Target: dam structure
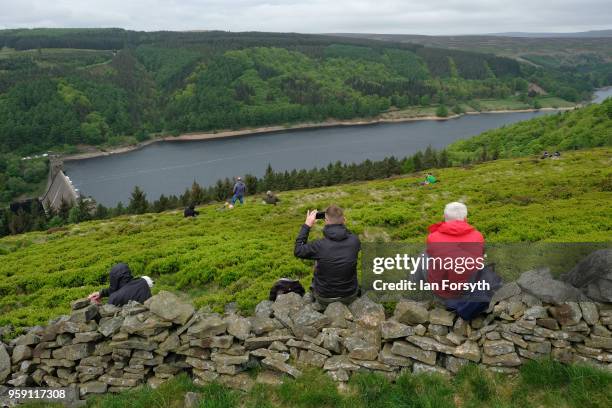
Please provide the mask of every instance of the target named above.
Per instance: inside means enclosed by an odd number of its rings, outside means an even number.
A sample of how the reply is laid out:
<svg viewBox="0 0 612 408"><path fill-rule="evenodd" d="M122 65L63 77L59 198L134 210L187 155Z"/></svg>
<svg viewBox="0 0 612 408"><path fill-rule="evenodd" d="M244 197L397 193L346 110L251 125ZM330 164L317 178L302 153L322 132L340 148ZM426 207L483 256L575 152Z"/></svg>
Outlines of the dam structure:
<svg viewBox="0 0 612 408"><path fill-rule="evenodd" d="M55 160L51 159L46 192L39 199L43 205L46 212L50 209L57 210L60 208L62 201L66 202L71 205L75 204L79 196L78 192L75 188L68 176L64 173L62 161Z"/></svg>

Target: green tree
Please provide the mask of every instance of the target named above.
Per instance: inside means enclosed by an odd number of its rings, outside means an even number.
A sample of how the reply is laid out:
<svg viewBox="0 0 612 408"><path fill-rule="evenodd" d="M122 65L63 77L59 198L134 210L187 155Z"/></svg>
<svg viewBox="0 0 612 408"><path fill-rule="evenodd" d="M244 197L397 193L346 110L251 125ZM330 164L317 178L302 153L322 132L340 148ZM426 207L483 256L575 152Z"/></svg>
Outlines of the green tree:
<svg viewBox="0 0 612 408"><path fill-rule="evenodd" d="M96 209L94 217L96 219L103 219L108 218L108 217L110 213L108 208L101 204L96 205Z"/></svg>
<svg viewBox="0 0 612 408"><path fill-rule="evenodd" d="M247 189L247 191L251 193L251 194L255 194L256 192L261 191L259 188L258 181L257 177L251 174L246 174L244 178L244 181L246 185Z"/></svg>
<svg viewBox="0 0 612 408"><path fill-rule="evenodd" d="M131 194L130 201L127 208L128 212L132 214L142 214L146 212L149 206L146 198L146 194L137 186L135 186Z"/></svg>
<svg viewBox="0 0 612 408"><path fill-rule="evenodd" d="M443 105L439 105L436 111L436 115L439 117L447 117L449 113L447 108L446 106L442 104Z"/></svg>
<svg viewBox="0 0 612 408"><path fill-rule="evenodd" d="M191 187L190 196L190 204L198 205L203 203L205 200L205 193L201 186L194 180Z"/></svg>
<svg viewBox="0 0 612 408"><path fill-rule="evenodd" d="M533 100L533 104L532 105L534 109L541 109L542 107L541 103L538 98L534 98Z"/></svg>
<svg viewBox="0 0 612 408"><path fill-rule="evenodd" d="M63 198L62 198L60 203L60 207L58 209L58 214L57 214L65 223L66 221L67 223L70 210L72 208L72 204Z"/></svg>

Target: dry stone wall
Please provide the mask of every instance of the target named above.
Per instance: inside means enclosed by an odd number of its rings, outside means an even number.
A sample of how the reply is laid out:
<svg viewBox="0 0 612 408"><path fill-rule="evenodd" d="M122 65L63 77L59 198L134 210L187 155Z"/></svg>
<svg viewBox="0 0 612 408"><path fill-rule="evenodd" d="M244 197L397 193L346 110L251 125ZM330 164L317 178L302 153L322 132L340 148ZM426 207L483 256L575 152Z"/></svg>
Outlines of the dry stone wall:
<svg viewBox="0 0 612 408"><path fill-rule="evenodd" d="M229 307L223 315L195 309L172 293L163 291L149 299L145 304L131 303L121 308L110 305L96 306L84 299L73 302L71 315L61 317L44 327L36 327L7 344L0 343L0 383L0 387L44 386L49 387L70 387L76 399L92 394L121 391L144 384L155 387L181 372L189 372L196 383L219 382L233 388L247 390L256 382L278 384L284 376L299 377L304 367L319 367L336 381L345 382L355 372L367 370L379 373L392 380L404 372L428 372L451 375L468 363L475 363L497 372L512 373L525 361L547 357L566 363L585 363L607 369L612 369L612 304L587 301L582 302L544 303L533 288L521 287L521 282L532 285L535 278L547 279L546 273L532 271L517 283L507 284L498 291L487 313L469 323L433 302L399 301L392 316L386 316L383 307L364 296L349 305L333 303L324 310L307 295L303 297L293 293L279 296L275 302L265 301L258 304L252 317L243 317ZM262 367L255 380L244 371L256 366ZM550 287L541 297L551 296Z"/></svg>

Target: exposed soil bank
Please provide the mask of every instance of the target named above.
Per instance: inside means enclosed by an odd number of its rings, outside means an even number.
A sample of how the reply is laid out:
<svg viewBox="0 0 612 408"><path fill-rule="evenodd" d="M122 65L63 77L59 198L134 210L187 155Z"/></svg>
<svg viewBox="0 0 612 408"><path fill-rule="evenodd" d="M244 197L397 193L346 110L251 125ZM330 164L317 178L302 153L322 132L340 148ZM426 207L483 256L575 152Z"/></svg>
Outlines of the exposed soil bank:
<svg viewBox="0 0 612 408"><path fill-rule="evenodd" d="M457 114L446 117L431 116L388 118L378 117L370 120L358 119L344 121L336 120L332 120L321 122L307 122L289 126L279 125L237 130L233 130L212 132L201 132L187 133L177 136L163 136L132 145L124 146L109 150L101 150L70 155L60 157L64 161L80 160L103 156L126 153L143 148L154 143L163 142L173 142L207 140L271 133L282 132L296 130L369 125L384 123L392 123L418 121L443 121L458 118L464 115L469 115L503 113L536 112L534 111L561 111L574 109L574 107L568 108L552 108L509 110L498 110L482 112L467 112L463 114Z"/></svg>

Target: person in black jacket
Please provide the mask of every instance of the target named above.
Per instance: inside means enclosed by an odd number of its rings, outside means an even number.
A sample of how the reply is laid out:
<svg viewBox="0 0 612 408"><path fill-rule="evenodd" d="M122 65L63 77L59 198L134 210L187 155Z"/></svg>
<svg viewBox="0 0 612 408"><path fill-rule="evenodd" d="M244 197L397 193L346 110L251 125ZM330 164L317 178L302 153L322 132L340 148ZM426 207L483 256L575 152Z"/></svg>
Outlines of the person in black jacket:
<svg viewBox="0 0 612 408"><path fill-rule="evenodd" d="M316 221L317 210L307 212L306 220L299 233L295 243L294 255L299 258L315 260L314 275L311 290L316 300L323 306L338 301L348 304L357 298L359 291L357 275L357 260L361 245L358 237L350 232L344 224L345 220L342 209L335 205L330 205L325 212L325 226L323 232L324 238L308 243L308 236L311 228Z"/></svg>
<svg viewBox="0 0 612 408"><path fill-rule="evenodd" d="M152 296L150 290L153 285L153 280L146 275L138 279L134 279L127 264L123 263L119 263L112 268L110 272L110 284L109 288L105 288L98 292L91 293L88 298L94 303L99 303L101 298L109 296L108 303L113 305L120 306L124 305L132 300L143 303Z"/></svg>
<svg viewBox="0 0 612 408"><path fill-rule="evenodd" d="M192 204L184 209L184 216L185 218L190 217L194 217L200 214L199 213L199 212L195 210L195 206L196 205Z"/></svg>

